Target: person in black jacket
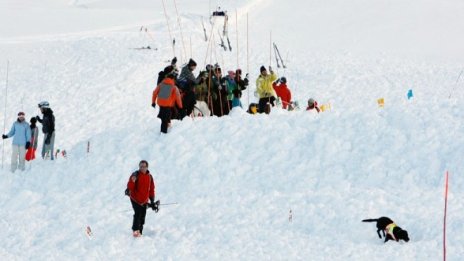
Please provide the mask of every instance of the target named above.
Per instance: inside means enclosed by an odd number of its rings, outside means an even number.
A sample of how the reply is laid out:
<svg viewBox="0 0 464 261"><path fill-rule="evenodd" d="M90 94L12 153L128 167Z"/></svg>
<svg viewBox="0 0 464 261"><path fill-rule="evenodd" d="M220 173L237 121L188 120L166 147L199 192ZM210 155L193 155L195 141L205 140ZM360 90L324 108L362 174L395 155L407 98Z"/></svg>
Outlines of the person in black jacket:
<svg viewBox="0 0 464 261"><path fill-rule="evenodd" d="M54 160L54 151L55 129L55 118L48 102L45 101L38 104L43 116L42 120L39 116L36 116L37 120L42 124L42 131L44 135L44 142L42 148L42 158L46 158L47 154L49 154L51 160Z"/></svg>

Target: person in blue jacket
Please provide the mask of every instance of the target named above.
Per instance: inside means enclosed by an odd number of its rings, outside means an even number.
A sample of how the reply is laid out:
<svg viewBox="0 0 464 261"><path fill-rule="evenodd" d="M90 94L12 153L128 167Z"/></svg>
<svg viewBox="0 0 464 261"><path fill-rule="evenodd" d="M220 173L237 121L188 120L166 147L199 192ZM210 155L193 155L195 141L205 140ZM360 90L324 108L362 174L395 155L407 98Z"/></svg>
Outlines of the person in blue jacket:
<svg viewBox="0 0 464 261"><path fill-rule="evenodd" d="M24 112L19 112L18 115L17 121L14 122L8 134L3 134L1 138L5 139L13 137L12 148L11 168L11 172L15 172L18 168L23 171L25 170L25 158L26 150L30 147L31 131L29 124L25 120L25 116Z"/></svg>

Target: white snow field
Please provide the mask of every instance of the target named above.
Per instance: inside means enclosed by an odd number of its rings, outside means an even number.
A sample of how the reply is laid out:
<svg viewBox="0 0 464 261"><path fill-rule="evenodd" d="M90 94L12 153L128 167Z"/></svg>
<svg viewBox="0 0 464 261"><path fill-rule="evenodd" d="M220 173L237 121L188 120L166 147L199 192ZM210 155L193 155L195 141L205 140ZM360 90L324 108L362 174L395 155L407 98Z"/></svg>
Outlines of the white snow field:
<svg viewBox="0 0 464 261"><path fill-rule="evenodd" d="M0 0L0 121L8 131L18 111L25 111L27 119L38 114L37 103L43 100L49 101L56 117L56 149L66 150L68 155L53 161L37 159L27 164L27 171L10 173L11 138L2 143L4 165L0 173L0 260L409 260L442 260L443 255L444 178L446 170L450 172L447 224L447 260L458 261L464 258L464 166L464 75L459 76L464 68L464 2L460 0L325 0L268 0L210 1L176 0L182 31L179 27L174 2L165 0L180 65L192 57L199 63L196 73L208 63L220 63L224 71L240 68L250 73L251 85L242 98L243 107L257 100L253 94L260 65L269 66L270 36L279 48L288 68L277 68L273 54L271 61L279 76L286 76L294 97L301 105L301 111L288 112L274 107L270 115L250 115L238 108L226 117L190 118L175 122L167 135L160 135L160 121L150 104L158 73L174 55L161 1L121 0ZM124 194L128 178L141 159L148 159L156 184L156 196L163 204L177 201L177 205L162 206L158 214L148 210L143 238L133 238L131 228L133 212L129 200ZM213 49L207 50L202 25L202 16L209 38L211 31L209 13L218 5L229 12L229 34L233 50L225 53L219 46L220 19L215 22ZM362 219L388 216L409 233L409 243L384 242L377 237L375 223L362 223ZM321 104L330 104L332 109L317 115L304 110L308 97L313 97ZM249 54L247 58L247 13L249 28ZM89 239L84 232L88 225L94 235ZM376 101L384 97L385 107L380 109ZM158 50L134 50L148 45ZM406 94L411 88L415 97L409 100ZM9 61L7 96L6 91L7 61ZM237 65L237 35L239 44ZM85 152L90 141L90 153Z"/></svg>

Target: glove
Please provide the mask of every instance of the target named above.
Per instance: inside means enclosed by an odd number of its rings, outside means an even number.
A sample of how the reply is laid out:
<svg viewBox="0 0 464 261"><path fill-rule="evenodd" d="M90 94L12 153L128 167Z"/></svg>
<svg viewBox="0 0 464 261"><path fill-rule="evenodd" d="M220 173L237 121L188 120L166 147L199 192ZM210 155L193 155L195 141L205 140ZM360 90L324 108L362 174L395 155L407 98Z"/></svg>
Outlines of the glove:
<svg viewBox="0 0 464 261"><path fill-rule="evenodd" d="M186 116L186 110L184 109L180 109L179 111L179 115L181 120Z"/></svg>
<svg viewBox="0 0 464 261"><path fill-rule="evenodd" d="M273 70L271 66L269 66L269 71L272 72L273 72Z"/></svg>
<svg viewBox="0 0 464 261"><path fill-rule="evenodd" d="M151 106L154 108L156 108L156 103L152 103Z"/></svg>
<svg viewBox="0 0 464 261"><path fill-rule="evenodd" d="M177 61L177 59L178 58L174 57L171 62L171 65L175 65Z"/></svg>
<svg viewBox="0 0 464 261"><path fill-rule="evenodd" d="M51 136L50 134L47 134L47 136L45 140L45 144L48 145L50 144L50 140Z"/></svg>
<svg viewBox="0 0 464 261"><path fill-rule="evenodd" d="M158 200L155 202L151 202L149 205L150 208L157 213L159 211L159 207L160 201Z"/></svg>
<svg viewBox="0 0 464 261"><path fill-rule="evenodd" d="M7 135L3 134L2 137L2 139L7 139L9 137Z"/></svg>
<svg viewBox="0 0 464 261"><path fill-rule="evenodd" d="M249 82L248 78L245 78L244 81L244 85L246 88L249 84Z"/></svg>
<svg viewBox="0 0 464 261"><path fill-rule="evenodd" d="M28 150L30 146L30 142L28 142L30 141L26 142L25 149Z"/></svg>
<svg viewBox="0 0 464 261"><path fill-rule="evenodd" d="M126 192L124 192L126 196L130 196L130 191L127 187L125 191Z"/></svg>
<svg viewBox="0 0 464 261"><path fill-rule="evenodd" d="M41 121L40 117L37 115L35 118L39 121Z"/></svg>

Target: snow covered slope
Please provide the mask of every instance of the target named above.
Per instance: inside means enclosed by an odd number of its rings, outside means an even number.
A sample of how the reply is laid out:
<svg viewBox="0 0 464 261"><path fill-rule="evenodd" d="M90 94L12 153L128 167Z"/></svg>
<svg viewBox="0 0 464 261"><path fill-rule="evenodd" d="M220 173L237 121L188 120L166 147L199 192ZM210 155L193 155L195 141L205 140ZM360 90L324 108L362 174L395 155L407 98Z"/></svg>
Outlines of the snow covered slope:
<svg viewBox="0 0 464 261"><path fill-rule="evenodd" d="M286 76L295 99L304 105L309 96L323 104L330 103L333 110L316 115L300 111L290 112L274 109L270 115L248 115L242 110L234 110L229 117L176 120L168 135L159 136L159 121L150 105L157 73L173 55L161 1L45 1L0 1L0 47L1 121L9 129L18 111L23 110L28 118L39 113L36 107L39 101L48 100L55 112L57 124L57 148L68 151L68 157L53 161L34 160L25 172L9 173L10 140L4 141L5 167L0 172L0 255L4 260L120 260L124 259L191 260L436 260L442 258L443 185L445 171L450 170L447 251L449 260L461 260L464 255L463 203L464 107L464 75L457 81L464 64L462 48L464 41L461 33L463 4L458 0L398 1L296 1L284 2L271 0L235 1L195 1L177 0L186 52L183 48L173 1L166 1L171 28L176 39L176 52L183 62L192 55L202 68L205 62L220 62L226 71L237 68L235 9L238 10L239 66L246 71L246 11L249 17L250 33L249 72L254 82L261 65L269 66L269 37L278 44L288 65L287 70L277 69L274 58L270 61L280 76ZM132 209L124 191L128 177L142 158L148 160L157 185L157 197L162 203L179 202L173 206L163 206L158 214L149 211L143 238L134 240L131 235ZM217 31L212 55L207 57L207 43L203 40L202 15L209 35L211 27L207 12L217 4L229 11L230 36L234 51L225 53L219 48ZM389 216L410 233L409 243L384 242L377 238L375 224L361 223L362 219ZM255 100L252 86L242 99L245 106ZM7 105L5 101L6 60L10 60ZM93 237L90 241L83 231L88 225L93 229ZM412 101L405 98L409 88L415 93ZM378 98L385 98L385 108L377 107ZM133 50L148 45L159 50ZM149 32L139 32L143 25ZM90 154L85 153L90 140Z"/></svg>

